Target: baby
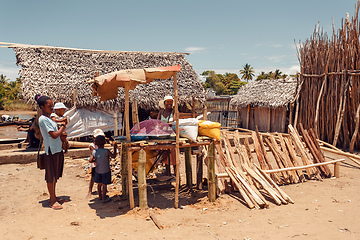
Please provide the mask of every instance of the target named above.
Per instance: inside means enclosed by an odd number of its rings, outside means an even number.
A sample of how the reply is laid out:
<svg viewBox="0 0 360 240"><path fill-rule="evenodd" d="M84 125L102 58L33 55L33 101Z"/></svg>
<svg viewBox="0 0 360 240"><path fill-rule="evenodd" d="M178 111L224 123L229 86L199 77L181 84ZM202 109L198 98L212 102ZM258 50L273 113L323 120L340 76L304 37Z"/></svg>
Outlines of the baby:
<svg viewBox="0 0 360 240"><path fill-rule="evenodd" d="M53 113L50 115L51 119L57 123L60 128L61 125L65 125L69 122L67 122L67 118L63 116L67 108L66 107L63 103L59 102L55 104L53 110L54 108L55 113ZM62 142L62 148L64 149L64 153L67 153L68 149L70 148L69 143L66 138L67 138L67 133L65 132L64 131L60 137L60 138Z"/></svg>

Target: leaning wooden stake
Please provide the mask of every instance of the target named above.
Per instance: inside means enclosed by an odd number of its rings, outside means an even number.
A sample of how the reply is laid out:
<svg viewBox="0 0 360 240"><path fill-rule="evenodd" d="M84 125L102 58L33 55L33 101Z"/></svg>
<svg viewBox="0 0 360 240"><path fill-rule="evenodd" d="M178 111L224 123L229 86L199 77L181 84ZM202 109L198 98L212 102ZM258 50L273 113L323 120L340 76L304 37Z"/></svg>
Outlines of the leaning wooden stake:
<svg viewBox="0 0 360 240"><path fill-rule="evenodd" d="M360 103L357 108L357 109L355 117L356 126L355 124L355 130L352 136L350 144L350 150L349 148L350 153L353 153L354 149L355 141L356 141L359 130L359 125L360 121L359 117L360 111Z"/></svg>
<svg viewBox="0 0 360 240"><path fill-rule="evenodd" d="M141 149L138 154L138 165L137 163L138 171L138 180L139 200L139 206L141 209L145 209L148 207L147 198L147 193L146 174L146 154L144 149Z"/></svg>

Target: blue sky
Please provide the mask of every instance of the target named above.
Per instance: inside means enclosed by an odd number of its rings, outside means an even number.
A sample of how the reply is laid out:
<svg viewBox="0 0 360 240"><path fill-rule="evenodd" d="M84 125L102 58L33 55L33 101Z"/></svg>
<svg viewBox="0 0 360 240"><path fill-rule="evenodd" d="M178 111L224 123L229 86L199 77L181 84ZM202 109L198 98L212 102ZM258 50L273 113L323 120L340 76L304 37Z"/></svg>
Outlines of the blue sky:
<svg viewBox="0 0 360 240"><path fill-rule="evenodd" d="M188 60L199 74L206 70L213 70L219 73L231 72L236 74L247 62L253 67L256 73L278 69L287 74L294 74L299 68L294 41L303 41L310 37L319 21L322 28L331 35L332 32L332 18L334 18L336 30L340 26L342 18L346 17L347 12L353 17L357 0L305 0L299 1L287 0L259 1L225 0L184 0L180 1L150 0L143 1L131 0L109 0L95 1L91 0L33 1L16 0L16 1L0 0L1 11L0 42L5 42L104 50L189 52ZM16 59L12 49L0 48L0 74L4 74L13 81L16 77L20 68L16 66Z"/></svg>

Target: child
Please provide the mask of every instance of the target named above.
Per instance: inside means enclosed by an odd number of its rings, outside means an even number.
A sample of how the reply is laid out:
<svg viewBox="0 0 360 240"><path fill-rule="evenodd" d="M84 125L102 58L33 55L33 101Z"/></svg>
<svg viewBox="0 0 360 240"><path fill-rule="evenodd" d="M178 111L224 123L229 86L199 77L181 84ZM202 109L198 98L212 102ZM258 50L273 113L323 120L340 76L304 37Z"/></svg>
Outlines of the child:
<svg viewBox="0 0 360 240"><path fill-rule="evenodd" d="M91 177L89 185L89 191L87 197L90 197L91 195L94 183L95 167L96 166L95 163L91 163ZM95 129L92 134L93 141L95 141L95 138L98 136L105 136L104 132L100 129ZM89 145L90 153L90 159L92 155L94 150L98 149L97 145L95 145L95 142L93 142Z"/></svg>
<svg viewBox="0 0 360 240"><path fill-rule="evenodd" d="M53 110L54 108L55 113L53 113L50 115L51 119L57 123L59 127L64 124L65 126L67 123L67 119L63 116L67 108L66 107L63 103L60 102L55 104ZM62 148L64 149L64 153L67 153L67 150L70 148L69 143L66 138L67 138L67 133L65 132L64 131L60 137L60 138L62 142Z"/></svg>
<svg viewBox="0 0 360 240"><path fill-rule="evenodd" d="M90 162L95 162L96 164L95 170L94 181L96 183L98 183L98 187L99 199L104 203L110 201L110 200L111 199L106 196L107 189L107 185L112 183L111 182L110 157L115 158L116 156L116 151L117 145L115 141L114 148L113 153L112 153L107 149L104 148L105 143L106 141L104 136L99 135L95 139L95 143L98 147L98 149L94 150L92 155L90 159Z"/></svg>

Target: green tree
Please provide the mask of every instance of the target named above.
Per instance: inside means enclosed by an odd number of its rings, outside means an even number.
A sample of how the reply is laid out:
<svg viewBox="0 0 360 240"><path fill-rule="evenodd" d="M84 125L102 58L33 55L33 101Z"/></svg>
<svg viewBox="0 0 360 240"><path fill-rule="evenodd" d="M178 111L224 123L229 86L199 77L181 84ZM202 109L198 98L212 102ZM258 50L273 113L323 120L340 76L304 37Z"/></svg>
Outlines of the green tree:
<svg viewBox="0 0 360 240"><path fill-rule="evenodd" d="M238 94L237 93L238 91L240 87L241 87L247 84L247 82L232 80L234 81L231 81L230 85L228 91L229 89L229 94L232 95Z"/></svg>
<svg viewBox="0 0 360 240"><path fill-rule="evenodd" d="M239 71L242 75L241 79L243 79L247 81L252 80L255 75L254 72L253 67L251 67L247 62L243 67L243 69Z"/></svg>

